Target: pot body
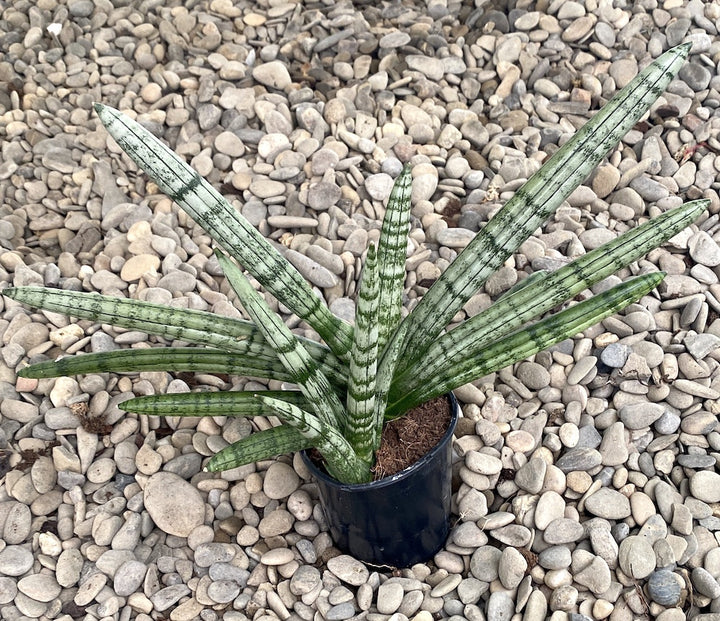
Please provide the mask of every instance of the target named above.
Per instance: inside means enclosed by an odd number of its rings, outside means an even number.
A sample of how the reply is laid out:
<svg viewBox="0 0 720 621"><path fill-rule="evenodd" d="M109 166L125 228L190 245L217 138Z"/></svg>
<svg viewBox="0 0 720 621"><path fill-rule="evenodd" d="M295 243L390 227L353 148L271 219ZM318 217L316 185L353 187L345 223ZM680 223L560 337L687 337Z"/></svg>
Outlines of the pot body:
<svg viewBox="0 0 720 621"><path fill-rule="evenodd" d="M351 485L340 483L315 466L306 454L302 453L303 461L317 480L321 504L324 510L331 536L339 548L357 558L373 564L406 567L428 560L443 546L448 536L451 498L451 483L452 435L459 416L459 404L450 392L451 418L449 427L438 444L413 465L394 475L370 483Z"/></svg>

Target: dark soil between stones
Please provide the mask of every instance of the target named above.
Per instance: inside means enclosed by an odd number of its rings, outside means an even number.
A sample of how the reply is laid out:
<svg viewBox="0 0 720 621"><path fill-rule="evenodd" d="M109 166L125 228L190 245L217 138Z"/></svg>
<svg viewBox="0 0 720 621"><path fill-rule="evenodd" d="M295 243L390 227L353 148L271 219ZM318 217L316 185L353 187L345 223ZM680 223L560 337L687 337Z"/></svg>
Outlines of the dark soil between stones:
<svg viewBox="0 0 720 621"><path fill-rule="evenodd" d="M378 480L397 473L410 466L421 458L437 445L447 430L451 420L451 404L447 397L441 396L415 407L401 417L386 424L383 431L380 447L376 454L376 463L373 469L374 480Z"/></svg>

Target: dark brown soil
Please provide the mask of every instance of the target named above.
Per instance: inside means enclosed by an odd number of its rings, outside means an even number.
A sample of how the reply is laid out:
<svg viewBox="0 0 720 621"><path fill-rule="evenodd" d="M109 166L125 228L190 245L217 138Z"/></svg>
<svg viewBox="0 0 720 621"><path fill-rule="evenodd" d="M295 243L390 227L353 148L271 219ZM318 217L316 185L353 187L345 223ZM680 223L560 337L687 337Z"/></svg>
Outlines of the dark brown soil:
<svg viewBox="0 0 720 621"><path fill-rule="evenodd" d="M414 408L403 416L385 425L379 450L376 455L376 463L373 469L374 480L378 480L401 471L416 462L438 444L450 424L451 413L449 400L443 396L429 401Z"/></svg>

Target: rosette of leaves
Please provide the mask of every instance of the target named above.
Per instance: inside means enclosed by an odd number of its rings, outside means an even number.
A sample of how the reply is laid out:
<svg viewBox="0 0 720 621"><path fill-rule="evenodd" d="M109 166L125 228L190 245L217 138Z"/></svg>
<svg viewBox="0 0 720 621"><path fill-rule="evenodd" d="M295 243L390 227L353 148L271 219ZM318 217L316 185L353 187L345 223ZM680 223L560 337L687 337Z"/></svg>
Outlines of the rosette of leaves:
<svg viewBox="0 0 720 621"><path fill-rule="evenodd" d="M546 220L645 113L676 74L690 50L687 43L662 54L604 106L530 178L468 244L408 315L401 316L407 241L410 224L411 168L406 166L392 188L377 245L368 247L357 298L355 326L335 317L293 266L204 179L143 127L111 107L96 103L96 114L122 149L157 185L209 233L218 246L216 254L224 273L251 321L89 293L31 287L5 289L4 295L30 306L131 329L194 345L94 353L41 362L20 370L21 376L39 378L82 373L148 371L224 373L292 382L296 390L200 392L146 396L125 401L120 407L130 412L170 416L237 416L276 415L283 424L255 433L223 449L207 461L207 470L218 471L314 446L322 455L327 471L342 483L368 482L384 424L425 401L530 356L589 327L649 293L663 279L663 272L642 273L595 296L573 303L574 298L614 272L628 266L693 222L709 203L703 200L689 202L642 224L550 273L533 273L489 307L448 332L446 327L492 273ZM296 336L270 307L245 272L321 336L322 344Z"/></svg>

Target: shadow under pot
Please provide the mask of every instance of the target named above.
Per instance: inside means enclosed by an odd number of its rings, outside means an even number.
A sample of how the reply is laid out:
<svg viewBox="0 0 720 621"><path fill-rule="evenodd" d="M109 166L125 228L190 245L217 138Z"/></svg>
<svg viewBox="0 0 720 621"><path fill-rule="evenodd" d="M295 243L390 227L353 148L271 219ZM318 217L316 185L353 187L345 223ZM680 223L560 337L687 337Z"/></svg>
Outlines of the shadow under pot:
<svg viewBox="0 0 720 621"><path fill-rule="evenodd" d="M302 459L317 482L321 505L324 511L332 538L339 549L359 559L375 565L383 565L400 568L427 561L444 546L450 529L449 523L452 489L452 437L459 415L459 405L453 394L449 392L446 396L450 409L450 422L440 441L427 453L412 465L397 473L369 483L349 485L338 482L315 464L303 450Z"/></svg>

